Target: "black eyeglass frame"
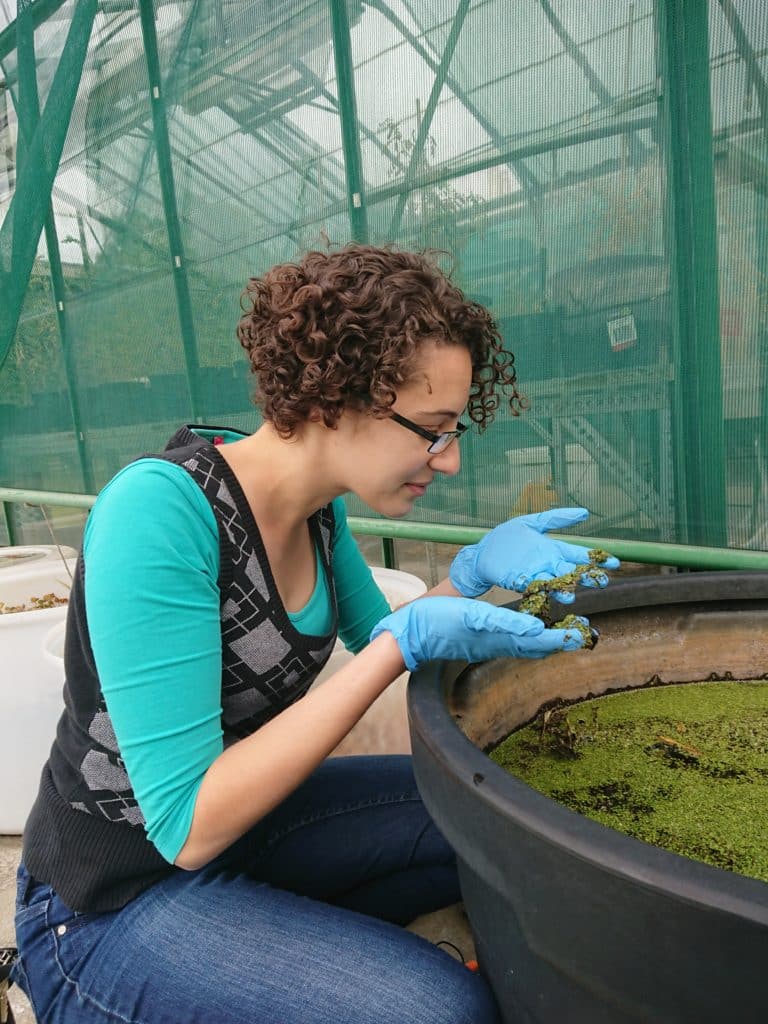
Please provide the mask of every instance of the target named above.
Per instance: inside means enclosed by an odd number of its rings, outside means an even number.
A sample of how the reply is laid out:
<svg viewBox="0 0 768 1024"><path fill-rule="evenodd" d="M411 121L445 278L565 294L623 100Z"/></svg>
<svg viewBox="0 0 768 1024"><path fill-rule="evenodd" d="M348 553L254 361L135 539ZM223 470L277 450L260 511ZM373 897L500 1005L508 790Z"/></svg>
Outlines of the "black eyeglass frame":
<svg viewBox="0 0 768 1024"><path fill-rule="evenodd" d="M410 420L391 410L390 415L392 420L423 438L431 442L427 450L431 454L442 454L452 443L456 439L466 432L468 425L459 421L455 430L442 432L438 434L429 431Z"/></svg>

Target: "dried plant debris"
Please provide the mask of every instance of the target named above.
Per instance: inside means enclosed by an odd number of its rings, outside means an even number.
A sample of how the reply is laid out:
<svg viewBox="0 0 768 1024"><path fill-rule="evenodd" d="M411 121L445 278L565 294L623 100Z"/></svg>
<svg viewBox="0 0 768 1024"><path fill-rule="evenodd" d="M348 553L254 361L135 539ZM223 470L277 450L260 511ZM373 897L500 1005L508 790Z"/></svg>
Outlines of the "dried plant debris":
<svg viewBox="0 0 768 1024"><path fill-rule="evenodd" d="M59 597L52 593L48 593L39 597L35 596L31 597L28 602L17 605L10 604L0 601L0 615L31 611L57 607L68 603L68 599L64 597Z"/></svg>

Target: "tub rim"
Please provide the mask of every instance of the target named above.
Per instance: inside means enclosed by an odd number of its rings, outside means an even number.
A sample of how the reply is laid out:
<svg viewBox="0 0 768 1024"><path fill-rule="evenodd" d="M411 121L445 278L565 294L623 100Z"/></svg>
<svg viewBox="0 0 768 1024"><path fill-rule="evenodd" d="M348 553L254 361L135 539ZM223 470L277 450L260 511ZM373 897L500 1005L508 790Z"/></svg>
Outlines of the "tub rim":
<svg viewBox="0 0 768 1024"><path fill-rule="evenodd" d="M422 746L455 784L472 793L495 815L501 815L548 844L616 876L703 908L712 908L762 926L768 926L768 883L696 861L615 831L556 802L503 770L464 734L449 711L447 699L463 664L441 661L426 664L409 678L408 713L414 751ZM768 606L768 572L736 571L644 577L612 582L604 591L580 592L575 608L582 614L658 605L764 600ZM473 863L463 849L460 854L477 873L488 880L482 856ZM450 841L451 823L438 811L434 816ZM418 780L419 753L413 762Z"/></svg>

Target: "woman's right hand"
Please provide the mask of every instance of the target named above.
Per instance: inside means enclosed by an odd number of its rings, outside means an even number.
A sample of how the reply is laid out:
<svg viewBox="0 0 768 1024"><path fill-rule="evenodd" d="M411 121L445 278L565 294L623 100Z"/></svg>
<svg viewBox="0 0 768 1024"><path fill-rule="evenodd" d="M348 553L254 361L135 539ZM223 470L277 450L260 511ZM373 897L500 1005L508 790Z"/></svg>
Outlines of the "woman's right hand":
<svg viewBox="0 0 768 1024"><path fill-rule="evenodd" d="M475 662L502 657L542 658L551 653L563 650L577 650L583 646L584 638L577 629L549 629L535 616L472 599L436 596L419 598L403 606L380 621L371 632L371 640L387 630L394 636L408 669L414 671L425 662L438 659L454 659Z"/></svg>

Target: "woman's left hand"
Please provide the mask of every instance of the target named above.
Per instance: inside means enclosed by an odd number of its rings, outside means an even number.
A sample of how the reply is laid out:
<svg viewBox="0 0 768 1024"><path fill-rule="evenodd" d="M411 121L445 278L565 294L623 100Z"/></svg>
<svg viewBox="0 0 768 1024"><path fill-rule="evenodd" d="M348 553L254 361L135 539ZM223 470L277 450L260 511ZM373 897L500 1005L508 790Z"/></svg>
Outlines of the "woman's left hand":
<svg viewBox="0 0 768 1024"><path fill-rule="evenodd" d="M521 593L533 580L550 580L570 573L588 561L588 553L585 547L546 537L546 531L565 528L585 520L590 513L585 508L561 508L513 518L493 529L478 543L461 549L450 567L449 578L454 587L465 597L478 597L494 585ZM604 587L609 582L606 574L581 576L582 585ZM607 569L617 569L621 563L611 555L600 566ZM574 594L557 594L562 603L573 602Z"/></svg>

